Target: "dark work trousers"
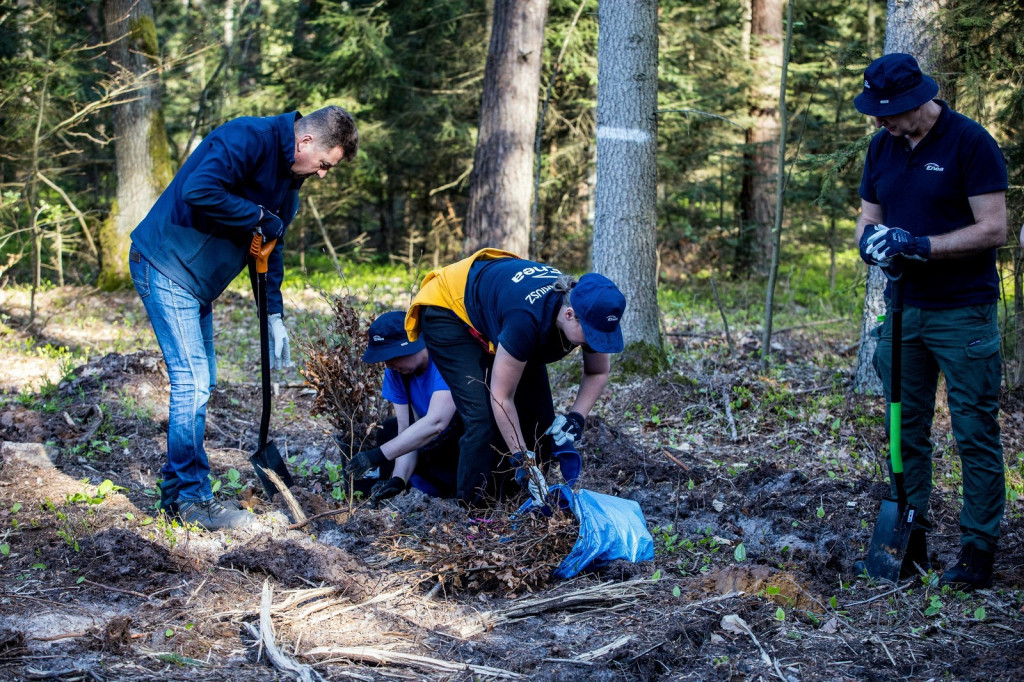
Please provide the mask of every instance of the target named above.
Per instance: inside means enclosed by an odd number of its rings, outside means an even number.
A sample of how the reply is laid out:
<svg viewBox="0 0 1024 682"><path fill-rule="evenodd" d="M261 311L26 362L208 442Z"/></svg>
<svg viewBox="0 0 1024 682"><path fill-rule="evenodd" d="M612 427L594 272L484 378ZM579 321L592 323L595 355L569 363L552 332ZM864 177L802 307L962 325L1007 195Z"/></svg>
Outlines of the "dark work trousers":
<svg viewBox="0 0 1024 682"><path fill-rule="evenodd" d="M466 324L447 309L427 305L421 311L421 332L432 360L450 388L457 411L462 420L465 431L460 440L457 480L458 499L476 506L488 495L497 497L512 468L507 457L508 449L497 428L491 409L489 388L490 374L494 358L470 332ZM551 437L541 437L554 420L554 411L546 367L542 362L528 362L518 385L514 400L527 449L533 450L541 462L546 461Z"/></svg>
<svg viewBox="0 0 1024 682"><path fill-rule="evenodd" d="M903 315L902 376L902 454L908 500L918 511L918 525L931 529L927 514L932 485L932 443L930 439L939 373L944 373L952 427L959 451L962 467L963 506L960 516L961 544L973 544L986 551L996 551L1005 504L1005 481L998 415L998 403L1001 375L996 303L944 310L930 310L906 306ZM882 379L887 400L890 394L891 355L892 351L891 315L887 314L884 324L874 331L880 338L874 356L874 364Z"/></svg>
<svg viewBox="0 0 1024 682"><path fill-rule="evenodd" d="M456 413L448 426L430 442L418 449L417 464L409 484L433 497L451 498L456 496L455 484L459 450L459 441L463 431L461 420ZM386 420L377 434L377 443L378 447L398 436L397 419L393 417ZM404 405L395 405L396 410L408 409ZM389 461L389 468L393 469L394 463Z"/></svg>

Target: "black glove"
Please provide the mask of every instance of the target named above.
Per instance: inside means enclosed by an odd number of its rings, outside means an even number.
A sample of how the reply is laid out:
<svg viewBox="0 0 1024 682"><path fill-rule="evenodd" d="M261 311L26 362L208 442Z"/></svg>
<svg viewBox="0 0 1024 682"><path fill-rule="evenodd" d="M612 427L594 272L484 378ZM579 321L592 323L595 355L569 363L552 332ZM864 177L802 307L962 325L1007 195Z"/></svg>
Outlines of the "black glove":
<svg viewBox="0 0 1024 682"><path fill-rule="evenodd" d="M561 446L567 442L571 444L579 440L583 432L585 424L585 418L580 413L572 411L557 417L546 432L552 436L555 444Z"/></svg>
<svg viewBox="0 0 1024 682"><path fill-rule="evenodd" d="M927 261L930 256L931 248L929 237L917 237L902 228L889 228L881 237L873 240L874 245L869 252L878 260L886 260L890 261L896 256L901 256L906 259L910 259L922 261Z"/></svg>
<svg viewBox="0 0 1024 682"><path fill-rule="evenodd" d="M266 241L279 239L285 233L285 227L280 217L264 207L260 206L262 213L257 225L257 229L263 236Z"/></svg>
<svg viewBox="0 0 1024 682"><path fill-rule="evenodd" d="M371 488L370 502L375 508L382 500L397 496L405 491L407 487L406 482L400 477L395 476L385 481L380 481L374 484Z"/></svg>
<svg viewBox="0 0 1024 682"><path fill-rule="evenodd" d="M346 477L350 476L356 479L361 479L368 471L385 463L387 460L380 447L371 449L358 452L345 464L343 472Z"/></svg>

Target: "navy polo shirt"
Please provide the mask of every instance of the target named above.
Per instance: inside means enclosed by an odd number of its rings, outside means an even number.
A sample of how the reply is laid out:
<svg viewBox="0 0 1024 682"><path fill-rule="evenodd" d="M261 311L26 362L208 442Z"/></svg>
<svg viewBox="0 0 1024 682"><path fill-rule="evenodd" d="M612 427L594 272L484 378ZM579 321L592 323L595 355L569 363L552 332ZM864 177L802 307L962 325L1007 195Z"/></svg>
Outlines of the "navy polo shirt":
<svg viewBox="0 0 1024 682"><path fill-rule="evenodd" d="M975 220L968 198L1007 189L1008 184L1005 160L995 141L981 125L949 108L945 101L935 100L943 109L933 127L913 150L904 137L895 137L881 128L869 145L859 192L862 200L881 205L884 226L901 228L916 236L940 235L973 224ZM905 260L905 303L916 307L933 309L954 308L994 302L999 296L995 248L964 258L926 261Z"/></svg>
<svg viewBox="0 0 1024 682"><path fill-rule="evenodd" d="M546 364L566 356L575 346L562 336L555 323L563 295L554 291L554 281L563 274L558 268L518 258L502 258L494 260L478 261L472 265L467 282L464 303L473 327L492 343L503 346L518 361L538 360Z"/></svg>

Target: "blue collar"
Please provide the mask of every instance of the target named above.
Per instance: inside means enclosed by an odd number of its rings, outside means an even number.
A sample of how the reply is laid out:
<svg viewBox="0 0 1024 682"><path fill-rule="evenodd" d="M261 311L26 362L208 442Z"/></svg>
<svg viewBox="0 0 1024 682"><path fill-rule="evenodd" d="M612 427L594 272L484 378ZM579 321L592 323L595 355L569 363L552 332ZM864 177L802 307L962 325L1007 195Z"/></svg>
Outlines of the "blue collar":
<svg viewBox="0 0 1024 682"><path fill-rule="evenodd" d="M280 128L280 134L282 158L284 162L283 174L290 175L292 167L295 161L295 147L296 143L295 132L295 124L302 115L300 112L296 111L281 115L277 117Z"/></svg>

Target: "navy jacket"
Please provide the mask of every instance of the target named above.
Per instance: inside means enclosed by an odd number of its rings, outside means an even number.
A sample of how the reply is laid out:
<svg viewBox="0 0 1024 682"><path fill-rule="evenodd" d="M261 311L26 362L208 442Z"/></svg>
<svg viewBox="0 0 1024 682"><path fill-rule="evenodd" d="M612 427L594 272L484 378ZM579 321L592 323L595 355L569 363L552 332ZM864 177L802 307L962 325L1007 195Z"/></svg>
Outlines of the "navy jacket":
<svg viewBox="0 0 1024 682"><path fill-rule="evenodd" d="M278 215L288 227L298 210L298 190L302 183L291 175L295 146L294 123L301 114L292 112L274 117L244 117L227 122L210 133L190 156L147 215L130 235L135 246L158 271L188 291L205 305L214 301L247 265L247 255L262 206ZM282 240L279 240L269 259L267 303L270 314L284 312L280 288L283 278Z"/></svg>

